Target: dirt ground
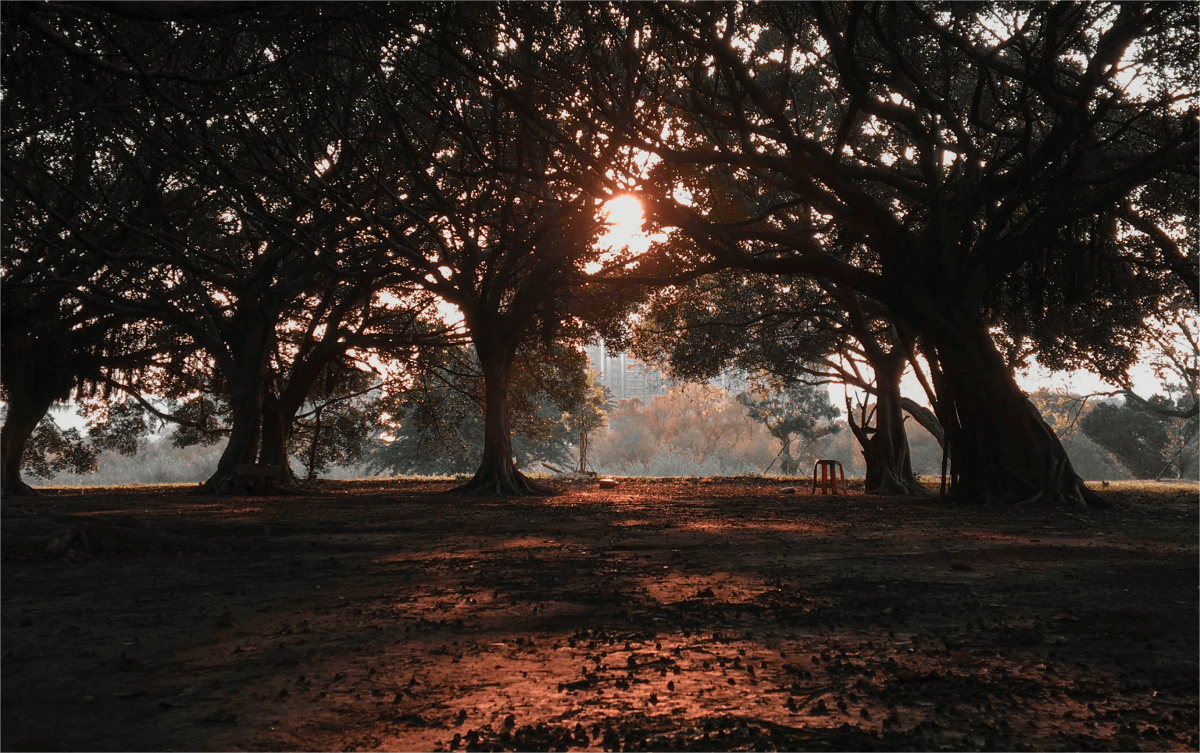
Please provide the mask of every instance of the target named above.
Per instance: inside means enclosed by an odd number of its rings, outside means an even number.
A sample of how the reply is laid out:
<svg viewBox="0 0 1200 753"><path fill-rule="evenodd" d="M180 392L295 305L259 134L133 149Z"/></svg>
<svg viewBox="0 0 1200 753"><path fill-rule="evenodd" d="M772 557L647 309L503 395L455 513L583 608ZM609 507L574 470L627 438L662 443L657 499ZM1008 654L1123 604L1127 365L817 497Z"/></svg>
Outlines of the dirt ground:
<svg viewBox="0 0 1200 753"><path fill-rule="evenodd" d="M782 495L779 482L756 479L629 481L610 491L582 481L551 498L495 501L453 496L448 482L325 482L309 497L189 497L182 488L58 490L36 500L5 500L2 509L2 733L3 750L906 750L1197 750L1199 666L1197 486L1116 485L1107 491L1127 508L1109 511L952 506L928 500Z"/></svg>

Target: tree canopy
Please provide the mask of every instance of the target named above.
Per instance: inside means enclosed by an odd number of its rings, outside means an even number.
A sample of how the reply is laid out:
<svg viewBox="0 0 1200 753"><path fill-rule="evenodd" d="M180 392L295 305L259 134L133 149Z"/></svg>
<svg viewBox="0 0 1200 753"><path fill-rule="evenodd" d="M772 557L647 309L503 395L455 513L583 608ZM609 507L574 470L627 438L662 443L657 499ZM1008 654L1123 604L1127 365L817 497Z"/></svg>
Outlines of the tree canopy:
<svg viewBox="0 0 1200 753"><path fill-rule="evenodd" d="M3 12L3 390L10 407L3 431L4 489L23 489L16 464L48 405L73 392L178 401L164 416L193 432L226 430L230 439L208 489L228 488L240 463L287 464L289 449L308 437L312 468L321 452L315 416L358 363L412 364L414 350L471 344L482 381L483 428L478 472L465 489L498 495L542 491L513 466L513 368L522 353L580 348L589 338L618 332L644 286L671 285L644 314L697 326L664 346L698 375L728 355L784 371L855 347L876 376L842 372L873 390L875 426L851 424L868 454L869 485L882 490L913 490L898 385L905 366L921 367L936 419L909 411L940 434L956 498L1103 504L1081 483L1055 434L1017 387L1012 371L1034 359L1052 368L1085 368L1124 385L1152 318L1194 305L1197 288L1198 53L1197 8L1192 4L1095 2L1019 5L1005 3L413 4L206 5L137 10L124 5L7 4ZM599 249L606 200L636 195L660 241L642 256ZM773 322L738 342L736 328L699 327L712 322ZM458 308L462 326L441 322L437 302Z"/></svg>

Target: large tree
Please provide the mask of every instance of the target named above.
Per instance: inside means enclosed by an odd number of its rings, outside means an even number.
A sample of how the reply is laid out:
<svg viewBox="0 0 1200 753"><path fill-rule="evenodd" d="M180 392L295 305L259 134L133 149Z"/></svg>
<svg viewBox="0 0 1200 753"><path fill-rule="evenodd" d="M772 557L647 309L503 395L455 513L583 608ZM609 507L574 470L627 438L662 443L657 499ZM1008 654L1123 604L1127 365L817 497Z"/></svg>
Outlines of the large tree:
<svg viewBox="0 0 1200 753"><path fill-rule="evenodd" d="M615 139L657 159L642 185L642 199L658 226L677 228L693 259L761 271L822 277L886 306L889 318L912 333L930 367L936 414L944 428L955 494L962 499L994 497L1013 502L1105 503L1081 483L1060 443L1016 385L1007 355L1026 346L1058 365L1103 361L1105 369L1120 373L1133 361L1141 320L1172 283L1159 271L1130 263L1116 221L1162 175L1194 186L1197 160L1197 7L1178 4L797 4L654 6L579 10L588 58L584 66L575 57L556 73L575 76L588 104L572 109L579 122L606 123ZM567 130L546 118L547 135Z"/></svg>
<svg viewBox="0 0 1200 753"><path fill-rule="evenodd" d="M208 488L227 488L238 464L259 462L286 466L286 443L295 414L319 376L356 347L397 347L431 337L431 326L414 326L421 318L380 303L378 293L432 312L431 302L414 299L389 271L389 260L356 234L353 224L323 197L332 186L367 207L379 192L373 152L341 153L338 146L351 138L362 148L378 125L364 109L370 72L350 63L363 48L379 50L386 38L366 24L352 23L323 6L312 6L283 24L276 8L210 7L199 13L140 13L130 8L56 6L27 9L12 19L22 44L5 52L54 62L55 77L35 69L15 74L21 96L37 84L25 76L55 80L59 97L76 103L64 117L48 118L32 107L13 108L20 117L5 120L5 184L20 194L25 217L50 216L56 223L38 222L19 252L44 262L52 277L95 310L177 335L207 353L207 362L185 366L208 374L198 380L222 395L229 412L228 443ZM80 162L108 181L75 182L65 160L38 160L31 145L58 144L80 133L95 134ZM100 215L120 233L99 233L85 222ZM107 382L141 397L144 385L109 378ZM56 203L61 193L87 211L66 211ZM102 274L62 262L79 258ZM48 261L42 246L56 251Z"/></svg>
<svg viewBox="0 0 1200 753"><path fill-rule="evenodd" d="M554 98L531 90L514 99L507 69L514 58L533 59L530 50L568 45L553 26L533 28L524 36L505 36L500 7L438 5L420 25L399 26L394 10L381 9L377 24L393 31L382 58L361 58L357 65L370 72L373 88L370 111L379 124L370 132L343 139L340 149L343 154L376 153L373 179L392 199L370 203L337 186L326 186L324 199L355 220L355 229L393 263L398 278L435 294L461 311L464 327L475 349L484 384L483 450L477 472L462 490L496 495L540 493L548 490L526 478L514 465L509 397L513 363L521 349L535 340L580 343L591 327L580 316L605 309L604 296L580 297L589 264L598 261L597 237L603 226L602 207L613 188L578 168L571 153L530 135L532 126L525 108L540 103L548 106Z"/></svg>
<svg viewBox="0 0 1200 753"><path fill-rule="evenodd" d="M29 8L4 7L3 179L0 183L4 246L0 267L0 385L8 408L0 438L3 494L32 494L19 475L26 444L53 402L97 392L107 395L114 376L130 381L161 380L163 369L180 363L198 350L194 341L174 329L152 326L127 313L99 306L87 295L88 286L128 292L136 286L126 271L112 265L91 250L98 247L126 247L139 241L126 218L147 215L157 203L157 188L145 182L143 173L106 158L113 136L110 128L85 114L127 96L129 83L98 75L89 65L74 71L67 52L49 42L27 15ZM63 81L67 74L78 76L78 80Z"/></svg>

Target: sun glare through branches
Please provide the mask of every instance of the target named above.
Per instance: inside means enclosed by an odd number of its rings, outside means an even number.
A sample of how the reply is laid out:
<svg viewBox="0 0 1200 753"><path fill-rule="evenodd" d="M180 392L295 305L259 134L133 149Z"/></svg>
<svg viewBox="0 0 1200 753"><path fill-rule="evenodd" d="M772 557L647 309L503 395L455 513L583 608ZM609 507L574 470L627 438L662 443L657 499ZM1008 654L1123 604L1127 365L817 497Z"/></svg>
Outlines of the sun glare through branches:
<svg viewBox="0 0 1200 753"><path fill-rule="evenodd" d="M645 253L654 239L643 232L644 215L640 202L634 196L624 195L612 199L605 203L603 210L607 230L599 237L597 245L603 252L599 261L588 263L585 267L587 274L594 274L602 269L604 264L622 252L627 252L635 256Z"/></svg>

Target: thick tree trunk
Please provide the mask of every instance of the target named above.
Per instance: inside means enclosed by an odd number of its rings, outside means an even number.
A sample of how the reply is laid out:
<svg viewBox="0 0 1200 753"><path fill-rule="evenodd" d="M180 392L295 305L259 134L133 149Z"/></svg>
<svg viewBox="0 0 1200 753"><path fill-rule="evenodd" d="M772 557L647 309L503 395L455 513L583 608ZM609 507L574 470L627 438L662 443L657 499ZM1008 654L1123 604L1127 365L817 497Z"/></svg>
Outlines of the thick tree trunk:
<svg viewBox="0 0 1200 753"><path fill-rule="evenodd" d="M2 462L2 476L0 496L36 496L37 492L21 479L21 462L28 440L55 400L53 396L46 394L31 396L19 399L10 392L10 402L3 427L0 431L0 462Z"/></svg>
<svg viewBox="0 0 1200 753"><path fill-rule="evenodd" d="M282 469L282 476L266 485L274 491L278 486L291 487L297 486L297 481L291 469L288 451L288 445L299 406L283 401L268 390L263 398L261 438L258 459L259 464L277 466Z"/></svg>
<svg viewBox="0 0 1200 753"><path fill-rule="evenodd" d="M288 450L288 444L295 426L297 416L327 365L345 353L347 346L338 344L336 333L326 332L333 345L324 342L313 348L303 347L291 365L291 371L285 387L278 395L268 389L264 397L262 438L258 461L263 464L280 466L283 470L282 484L289 489L299 483L291 468ZM317 428L311 443L306 482L317 479L314 469L320 435L320 410L316 418Z"/></svg>
<svg viewBox="0 0 1200 753"><path fill-rule="evenodd" d="M4 426L0 430L0 496L36 496L37 492L21 479L21 462L29 439L52 405L69 397L76 373L82 373L77 356L69 355L73 350L60 343L53 344L44 340L35 340L23 335L7 333L6 342L0 344L0 358L3 362L0 372L8 403Z"/></svg>
<svg viewBox="0 0 1200 753"><path fill-rule="evenodd" d="M508 393L512 356L503 352L496 354L480 354L485 384L485 431L483 455L479 468L471 480L455 490L463 493L499 497L541 495L551 494L554 490L530 480L518 471L513 457Z"/></svg>
<svg viewBox="0 0 1200 753"><path fill-rule="evenodd" d="M1102 496L1088 489L1074 470L1062 444L1034 406L1020 390L982 322L958 320L953 327L942 326L927 335L927 346L932 348L938 398L937 413L946 434L950 451L951 498L957 500L1039 505L1060 504L1107 507L1112 505Z"/></svg>
<svg viewBox="0 0 1200 753"><path fill-rule="evenodd" d="M238 479L235 470L238 465L255 463L261 430L262 398L262 384L260 380L254 389L244 385L234 390L230 401L232 424L229 440L219 460L217 469L201 488L202 493L217 493L228 494L243 493L250 490L238 488Z"/></svg>
<svg viewBox="0 0 1200 753"><path fill-rule="evenodd" d="M238 487L241 483L235 472L237 465L256 463L262 430L263 409L269 350L273 333L273 320L263 317L246 316L248 322L236 347L217 360L229 389L232 420L229 440L220 458L215 472L200 488L199 493L238 493L250 490Z"/></svg>
<svg viewBox="0 0 1200 753"><path fill-rule="evenodd" d="M927 493L912 470L909 442L904 426L900 385L906 361L896 353L873 364L877 388L874 428L856 425L848 410L848 422L862 448L865 464L864 488L868 493L884 495L919 495Z"/></svg>

